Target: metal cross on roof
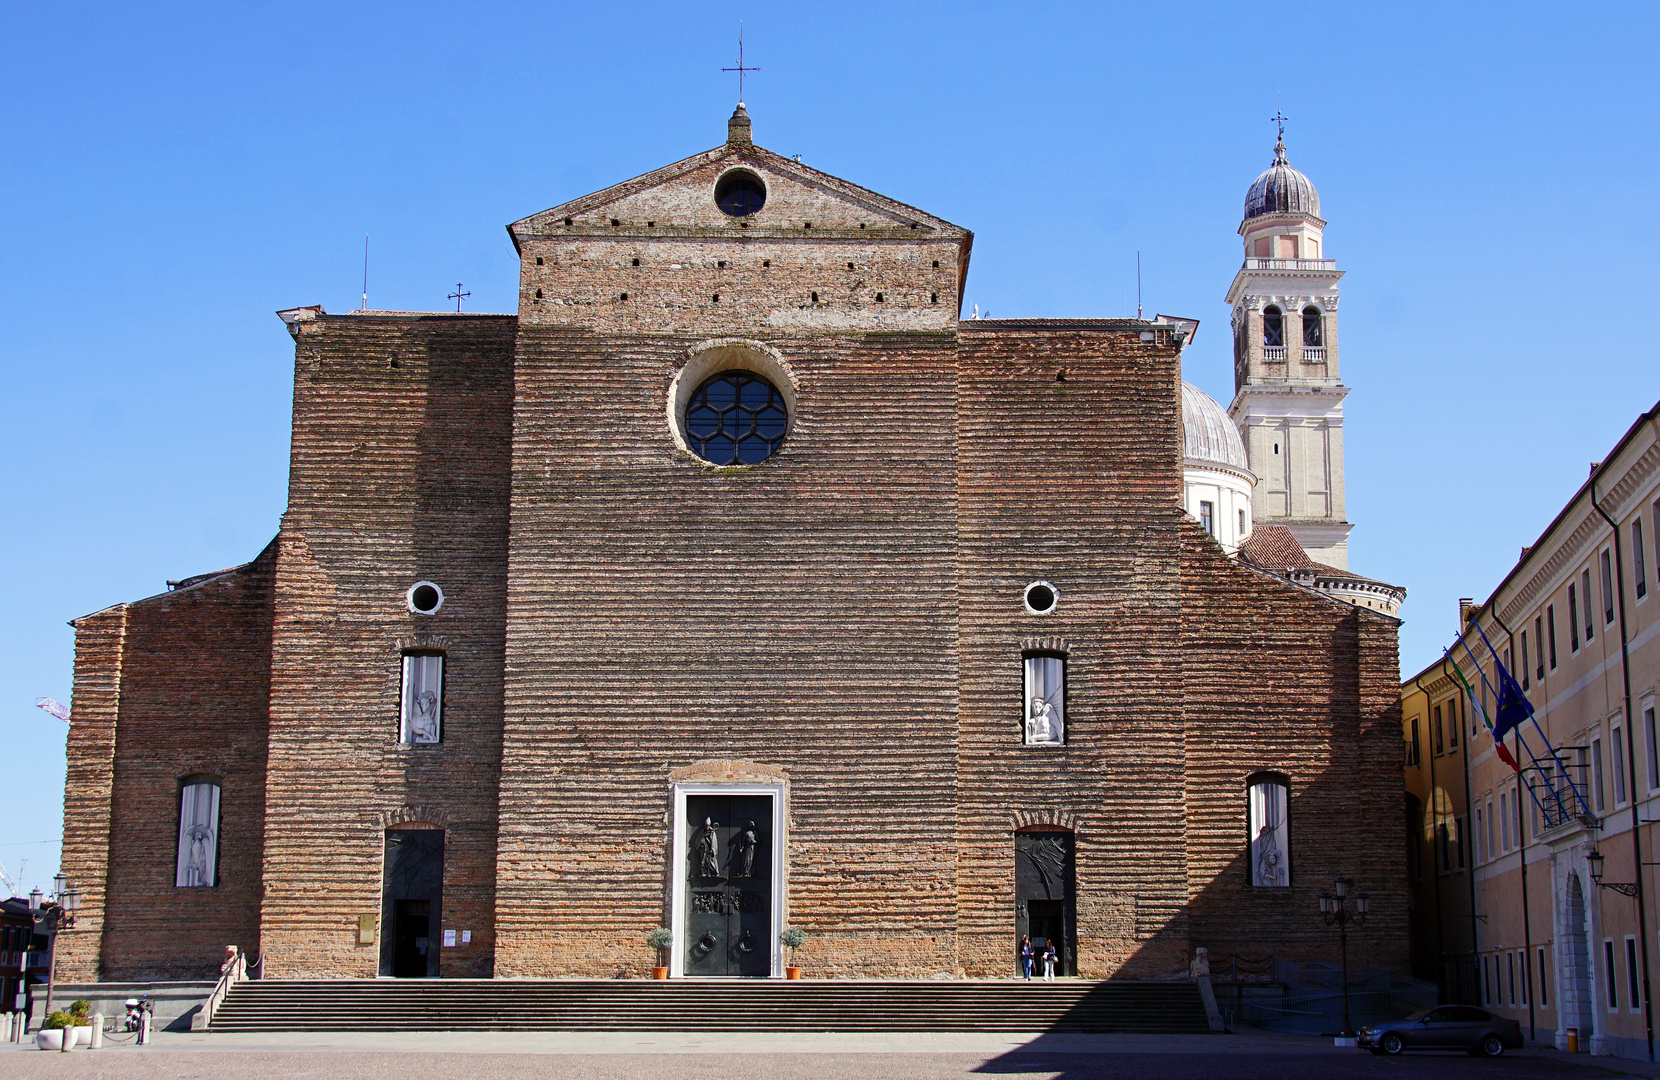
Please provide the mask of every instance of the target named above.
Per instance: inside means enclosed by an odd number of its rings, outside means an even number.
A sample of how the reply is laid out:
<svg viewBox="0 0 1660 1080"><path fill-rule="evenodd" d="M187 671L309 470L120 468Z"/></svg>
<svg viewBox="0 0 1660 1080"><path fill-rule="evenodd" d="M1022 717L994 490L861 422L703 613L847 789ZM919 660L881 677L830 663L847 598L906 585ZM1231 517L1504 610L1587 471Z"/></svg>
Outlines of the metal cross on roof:
<svg viewBox="0 0 1660 1080"><path fill-rule="evenodd" d="M1283 115L1283 110L1277 107L1276 114L1270 119L1276 122L1278 126L1278 137L1279 141L1283 142L1284 128L1284 124L1290 118Z"/></svg>
<svg viewBox="0 0 1660 1080"><path fill-rule="evenodd" d="M461 311L461 304L462 300L471 296L470 291L462 291L462 283L457 282L456 291L448 294L447 298L456 300L456 309L458 313Z"/></svg>
<svg viewBox="0 0 1660 1080"><path fill-rule="evenodd" d="M743 23L740 23L739 54L736 67L722 67L722 72L737 72L739 81L739 93L738 102L741 106L744 100L743 85L744 73L749 72L759 72L759 68L744 67Z"/></svg>

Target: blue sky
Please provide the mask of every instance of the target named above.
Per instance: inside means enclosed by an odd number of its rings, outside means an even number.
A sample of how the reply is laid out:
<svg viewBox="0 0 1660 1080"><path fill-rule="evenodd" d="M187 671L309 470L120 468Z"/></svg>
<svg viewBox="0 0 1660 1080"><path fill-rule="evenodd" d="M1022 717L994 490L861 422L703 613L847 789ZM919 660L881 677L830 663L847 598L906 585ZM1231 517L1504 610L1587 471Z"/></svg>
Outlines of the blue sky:
<svg viewBox="0 0 1660 1080"><path fill-rule="evenodd" d="M31 705L39 694L70 700L72 617L163 590L165 580L248 561L275 532L284 504L292 347L273 310L317 302L334 311L358 306L364 234L371 236L370 304L431 310L461 281L475 310L511 311L517 274L505 223L720 143L732 104L736 22L745 19L756 141L976 231L967 300L998 317L1133 315L1136 253L1141 251L1146 309L1202 319L1185 374L1225 403L1232 392L1224 293L1241 258L1236 230L1245 188L1270 161L1276 103L1287 113L1290 159L1320 187L1328 251L1347 272L1341 316L1352 568L1411 588L1402 634L1404 668L1426 665L1452 631L1458 595L1485 597L1637 414L1660 398L1660 365L1648 326L1657 292L1656 7L1638 4L1339 4L1308 13L1247 4L602 4L30 5L14 10L0 126L7 152L0 190L11 213L0 255L3 557L22 575L0 594L1 863L27 887L49 880L61 826L64 725Z"/></svg>

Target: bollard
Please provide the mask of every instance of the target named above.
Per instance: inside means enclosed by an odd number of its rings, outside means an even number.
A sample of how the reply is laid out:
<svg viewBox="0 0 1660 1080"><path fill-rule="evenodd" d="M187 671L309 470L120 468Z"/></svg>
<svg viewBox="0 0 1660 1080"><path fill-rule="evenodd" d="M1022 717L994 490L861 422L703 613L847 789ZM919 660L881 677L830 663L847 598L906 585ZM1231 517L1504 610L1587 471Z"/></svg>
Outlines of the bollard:
<svg viewBox="0 0 1660 1080"><path fill-rule="evenodd" d="M149 1010L145 1009L140 1014L138 1031L136 1040L139 1045L147 1045L150 1040L150 1014Z"/></svg>
<svg viewBox="0 0 1660 1080"><path fill-rule="evenodd" d="M0 1041L9 1042L13 1042L13 1014L8 1011L0 1021Z"/></svg>
<svg viewBox="0 0 1660 1080"><path fill-rule="evenodd" d="M1571 1054L1578 1054L1578 1041L1579 1029L1576 1027L1569 1027L1566 1032L1567 1052Z"/></svg>
<svg viewBox="0 0 1660 1080"><path fill-rule="evenodd" d="M102 1049L104 1016L100 1013L93 1013L90 1019L91 1027L89 1045L89 1049Z"/></svg>

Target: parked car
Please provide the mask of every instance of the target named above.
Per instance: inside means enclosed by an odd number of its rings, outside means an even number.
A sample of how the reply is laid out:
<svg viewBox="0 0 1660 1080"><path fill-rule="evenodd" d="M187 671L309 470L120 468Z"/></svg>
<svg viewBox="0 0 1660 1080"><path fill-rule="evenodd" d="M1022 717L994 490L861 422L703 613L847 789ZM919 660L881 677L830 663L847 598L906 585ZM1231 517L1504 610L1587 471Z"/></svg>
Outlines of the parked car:
<svg viewBox="0 0 1660 1080"><path fill-rule="evenodd" d="M1449 1005L1420 1011L1401 1021L1363 1027L1358 1034L1356 1045L1377 1054L1397 1055L1408 1049L1461 1049L1473 1055L1498 1057L1507 1049L1520 1049L1524 1045L1519 1022L1473 1006Z"/></svg>

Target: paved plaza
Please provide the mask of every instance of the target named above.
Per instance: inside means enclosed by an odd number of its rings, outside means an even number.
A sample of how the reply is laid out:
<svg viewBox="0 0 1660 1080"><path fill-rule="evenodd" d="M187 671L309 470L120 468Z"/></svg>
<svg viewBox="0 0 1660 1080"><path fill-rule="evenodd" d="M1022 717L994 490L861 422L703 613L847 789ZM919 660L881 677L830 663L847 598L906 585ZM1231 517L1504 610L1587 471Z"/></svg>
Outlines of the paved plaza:
<svg viewBox="0 0 1660 1080"><path fill-rule="evenodd" d="M1555 1078L1660 1077L1660 1068L1618 1059L1569 1056L1537 1047L1490 1062L1456 1054L1422 1054L1389 1060L1311 1039L1252 1032L1217 1036L931 1034L574 1033L222 1034L163 1032L148 1048L111 1038L102 1049L57 1054L9 1044L0 1049L0 1074L8 1078L43 1077L178 1080L268 1077L361 1080L545 1080L627 1078L642 1080L924 1080L1013 1075L1059 1080L1183 1080L1332 1080L1337 1077L1438 1078Z"/></svg>

